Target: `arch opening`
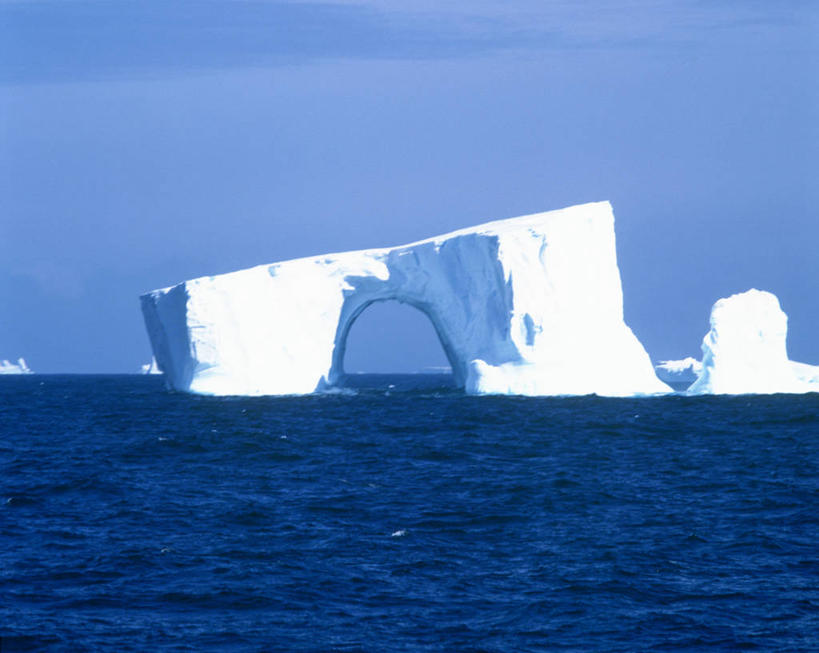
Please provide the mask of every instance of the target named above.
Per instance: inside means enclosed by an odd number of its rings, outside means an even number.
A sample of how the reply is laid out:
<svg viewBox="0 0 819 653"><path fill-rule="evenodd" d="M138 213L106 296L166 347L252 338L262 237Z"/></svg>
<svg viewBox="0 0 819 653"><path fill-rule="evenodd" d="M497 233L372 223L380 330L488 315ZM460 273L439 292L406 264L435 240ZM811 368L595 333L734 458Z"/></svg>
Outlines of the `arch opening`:
<svg viewBox="0 0 819 653"><path fill-rule="evenodd" d="M341 386L368 385L378 385L388 377L419 377L430 377L427 382L456 387L460 385L453 375L453 355L425 307L391 298L380 298L362 303L341 327L333 357L333 384Z"/></svg>

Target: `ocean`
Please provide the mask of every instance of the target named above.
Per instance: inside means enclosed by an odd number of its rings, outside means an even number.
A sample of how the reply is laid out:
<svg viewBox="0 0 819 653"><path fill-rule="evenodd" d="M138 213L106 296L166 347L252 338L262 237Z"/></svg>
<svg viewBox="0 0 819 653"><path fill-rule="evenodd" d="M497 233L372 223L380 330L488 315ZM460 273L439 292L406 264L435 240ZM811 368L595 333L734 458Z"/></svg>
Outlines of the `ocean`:
<svg viewBox="0 0 819 653"><path fill-rule="evenodd" d="M351 376L347 389L334 394L276 398L204 398L166 391L161 378L136 376L0 376L0 650L224 651L819 651L819 395L624 399L465 397L446 376Z"/></svg>

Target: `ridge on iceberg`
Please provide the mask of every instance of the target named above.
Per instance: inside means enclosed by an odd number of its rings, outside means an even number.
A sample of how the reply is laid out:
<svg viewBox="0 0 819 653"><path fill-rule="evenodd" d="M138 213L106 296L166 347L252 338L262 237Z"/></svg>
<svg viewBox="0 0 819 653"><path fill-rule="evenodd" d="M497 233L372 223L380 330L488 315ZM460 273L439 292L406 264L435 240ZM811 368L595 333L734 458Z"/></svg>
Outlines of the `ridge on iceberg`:
<svg viewBox="0 0 819 653"><path fill-rule="evenodd" d="M787 329L787 315L782 311L777 297L769 292L753 289L718 300L712 308L709 331L703 339L702 348L703 354L702 369L697 379L687 390L687 394L750 394L801 393L819 391L819 368L788 360L786 347Z"/></svg>
<svg viewBox="0 0 819 653"><path fill-rule="evenodd" d="M20 357L16 364L5 359L0 362L0 374L4 375L21 374L33 374L32 370L29 369L24 358Z"/></svg>
<svg viewBox="0 0 819 653"><path fill-rule="evenodd" d="M667 383L669 382L680 383L686 382L690 383L696 380L701 372L702 366L701 362L692 357L688 357L680 360L675 360L659 361L655 366L655 370L659 379Z"/></svg>
<svg viewBox="0 0 819 653"><path fill-rule="evenodd" d="M593 394L623 396L672 392L655 374L646 351L623 320L622 288L616 258L613 211L606 201L479 225L399 247L345 252L292 260L191 280L141 296L143 313L154 356L169 385L180 390L213 395L267 395L312 393L337 384L342 377L347 334L356 318L374 301L395 300L412 305L427 315L436 331L458 385L473 394L574 395Z"/></svg>

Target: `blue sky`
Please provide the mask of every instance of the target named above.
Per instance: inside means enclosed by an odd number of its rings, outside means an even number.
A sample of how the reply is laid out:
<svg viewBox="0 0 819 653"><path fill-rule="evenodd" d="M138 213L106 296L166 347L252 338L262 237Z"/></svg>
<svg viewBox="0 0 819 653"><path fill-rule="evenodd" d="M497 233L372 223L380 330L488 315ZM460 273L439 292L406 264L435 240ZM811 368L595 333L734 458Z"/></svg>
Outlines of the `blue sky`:
<svg viewBox="0 0 819 653"><path fill-rule="evenodd" d="M810 1L754 2L403 2L355 2L0 0L0 359L25 355L35 370L46 372L130 372L151 356L137 301L139 293L190 278L298 256L405 242L488 220L609 198L614 205L627 320L655 360L697 354L714 300L755 286L775 292L790 317L789 350L793 358L819 364L819 189L819 4ZM417 369L443 360L428 324L408 307L369 308L351 333L347 367L367 369Z"/></svg>

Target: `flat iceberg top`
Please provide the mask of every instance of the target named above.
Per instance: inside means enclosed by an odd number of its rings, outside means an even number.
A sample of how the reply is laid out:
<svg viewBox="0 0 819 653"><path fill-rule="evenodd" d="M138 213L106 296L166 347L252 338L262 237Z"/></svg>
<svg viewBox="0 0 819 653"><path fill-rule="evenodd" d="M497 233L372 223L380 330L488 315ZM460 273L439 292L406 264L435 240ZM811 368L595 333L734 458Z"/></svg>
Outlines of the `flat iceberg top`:
<svg viewBox="0 0 819 653"><path fill-rule="evenodd" d="M576 205L564 208L493 221L435 236L411 243L404 247L410 247L430 242L442 242L449 239L470 234L489 235L499 235L523 229L546 227L550 221L558 222L566 219L577 220L585 218L598 218L602 215L607 214L613 219L613 210L609 201L600 201Z"/></svg>
<svg viewBox="0 0 819 653"><path fill-rule="evenodd" d="M567 221L599 220L604 219L613 227L614 220L613 209L608 200L582 204L559 209L492 221L397 246L341 251L282 260L266 263L232 272L227 272L222 275L240 273L250 270L277 268L294 264L303 265L311 263L319 263L330 265L365 258L381 259L393 252L408 250L430 244L438 247L447 241L471 235L486 236L499 236L533 230L554 229ZM158 291L167 291L174 286L169 286ZM205 276L198 279L207 279L211 276Z"/></svg>

